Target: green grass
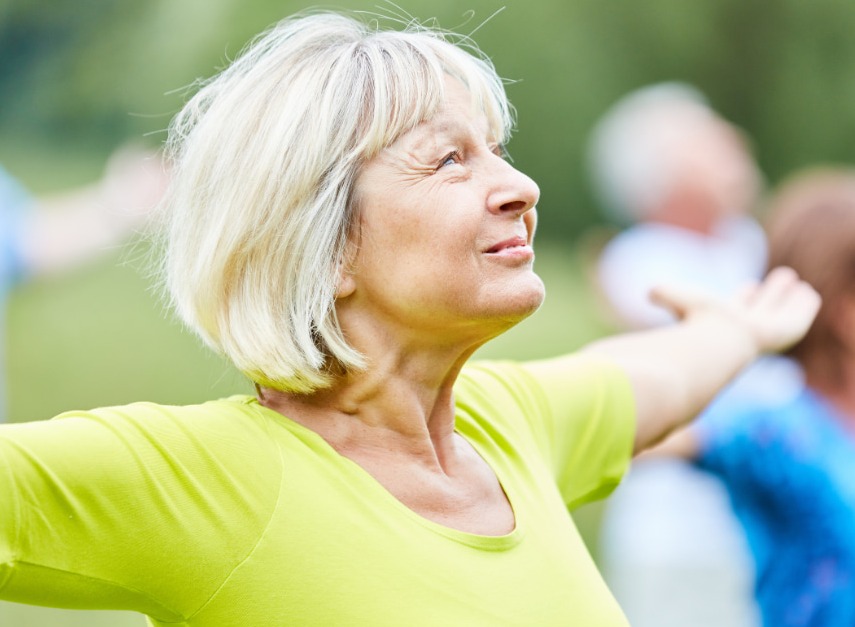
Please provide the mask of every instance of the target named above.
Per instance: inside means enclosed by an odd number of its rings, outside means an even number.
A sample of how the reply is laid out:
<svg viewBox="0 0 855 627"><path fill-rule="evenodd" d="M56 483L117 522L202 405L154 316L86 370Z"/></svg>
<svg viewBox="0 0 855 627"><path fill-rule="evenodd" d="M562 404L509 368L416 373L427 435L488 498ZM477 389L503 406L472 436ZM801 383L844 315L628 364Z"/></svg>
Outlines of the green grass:
<svg viewBox="0 0 855 627"><path fill-rule="evenodd" d="M190 403L252 389L250 385L229 365L201 346L197 340L168 318L130 256L117 251L95 264L54 279L26 284L13 294L8 307L7 368L10 417L17 421L44 419L65 410L148 400L164 403ZM571 351L607 331L586 283L583 264L575 251L552 244L539 247L537 267L547 286L547 301L536 314L480 350L479 357L530 359ZM137 615L112 612L66 611L0 603L0 624L4 627L140 627L144 621ZM599 509L596 505L576 513L583 536L592 544L596 538ZM75 165L81 177L97 175L96 156ZM33 175L36 159L32 156L32 164L19 170Z"/></svg>

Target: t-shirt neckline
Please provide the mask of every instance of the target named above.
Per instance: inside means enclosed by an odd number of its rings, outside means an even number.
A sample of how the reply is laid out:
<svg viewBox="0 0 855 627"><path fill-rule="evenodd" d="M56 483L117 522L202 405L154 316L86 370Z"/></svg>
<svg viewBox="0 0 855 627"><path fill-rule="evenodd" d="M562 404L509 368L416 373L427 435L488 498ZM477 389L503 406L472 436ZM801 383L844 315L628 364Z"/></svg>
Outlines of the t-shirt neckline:
<svg viewBox="0 0 855 627"><path fill-rule="evenodd" d="M341 454L318 433L287 416L260 403L256 397L247 395L241 400L289 431L310 440L319 452L327 459L339 466L351 477L359 481L364 488L379 494L382 499L398 512L427 530L461 544L485 551L506 551L518 545L524 537L524 521L520 520L519 508L515 505L520 501L515 496L513 489L509 489L511 482L492 461L491 456L479 443L468 437L459 429L459 424L455 424L455 432L467 442L492 470L507 498L513 513L515 523L513 531L502 535L485 535L468 532L444 525L422 516L404 504L363 467L353 460ZM463 413L460 408L456 408L456 422Z"/></svg>

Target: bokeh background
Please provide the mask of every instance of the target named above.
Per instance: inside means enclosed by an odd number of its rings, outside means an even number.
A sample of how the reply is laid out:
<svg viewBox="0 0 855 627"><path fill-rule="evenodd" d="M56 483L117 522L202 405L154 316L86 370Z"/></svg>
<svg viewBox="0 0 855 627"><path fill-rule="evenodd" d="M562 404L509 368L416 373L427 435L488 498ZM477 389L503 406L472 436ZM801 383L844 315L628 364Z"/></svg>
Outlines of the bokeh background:
<svg viewBox="0 0 855 627"><path fill-rule="evenodd" d="M587 135L602 110L628 90L659 80L683 80L697 85L723 115L745 129L770 186L796 168L824 161L855 163L855 4L850 0L476 0L405 0L399 4L348 1L329 6L287 0L118 0L6 0L0 4L0 163L37 194L45 194L97 179L111 150L129 141L154 147L163 141L168 120L181 106L189 85L227 63L253 35L281 17L312 6L361 10L398 20L436 18L441 26L472 36L493 59L518 110L518 132L509 147L516 165L541 184L538 268L548 286L547 303L535 316L481 351L484 356L530 358L571 349L612 330L587 281L588 262L604 223L587 184L583 152ZM65 410L144 399L180 404L250 389L242 378L173 322L151 286L145 270L145 245L118 249L100 261L59 278L27 284L13 292L7 322L7 357L11 419L43 419ZM1 627L143 625L141 617L121 613L55 611L0 603ZM577 513L585 535L594 547L599 509L592 507Z"/></svg>

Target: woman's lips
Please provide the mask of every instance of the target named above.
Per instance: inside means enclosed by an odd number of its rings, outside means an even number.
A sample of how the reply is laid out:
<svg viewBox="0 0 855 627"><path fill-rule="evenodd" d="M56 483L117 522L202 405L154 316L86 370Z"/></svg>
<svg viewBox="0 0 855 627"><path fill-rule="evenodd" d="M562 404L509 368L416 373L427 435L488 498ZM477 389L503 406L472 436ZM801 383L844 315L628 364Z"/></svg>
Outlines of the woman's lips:
<svg viewBox="0 0 855 627"><path fill-rule="evenodd" d="M524 249L530 249L526 238L518 236L513 237L495 244L486 250L485 253L489 254L493 254L517 248Z"/></svg>

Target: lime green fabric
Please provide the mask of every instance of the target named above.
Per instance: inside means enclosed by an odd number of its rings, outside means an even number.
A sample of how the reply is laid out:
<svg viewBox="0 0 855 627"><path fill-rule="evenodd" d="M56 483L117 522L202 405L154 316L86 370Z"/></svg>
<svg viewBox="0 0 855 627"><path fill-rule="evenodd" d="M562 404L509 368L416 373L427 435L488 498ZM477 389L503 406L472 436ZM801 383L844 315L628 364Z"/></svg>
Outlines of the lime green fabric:
<svg viewBox="0 0 855 627"><path fill-rule="evenodd" d="M145 403L65 414L49 422L0 426L0 599L59 607L130 609L147 614L151 625L226 626L531 626L626 626L625 619L603 583L566 509L604 495L617 484L630 459L634 422L631 393L624 375L609 364L581 357L559 370L552 364L479 363L465 369L456 386L457 429L494 469L515 511L516 529L505 537L472 535L431 522L405 507L357 464L339 455L320 436L243 395L184 408Z"/></svg>

